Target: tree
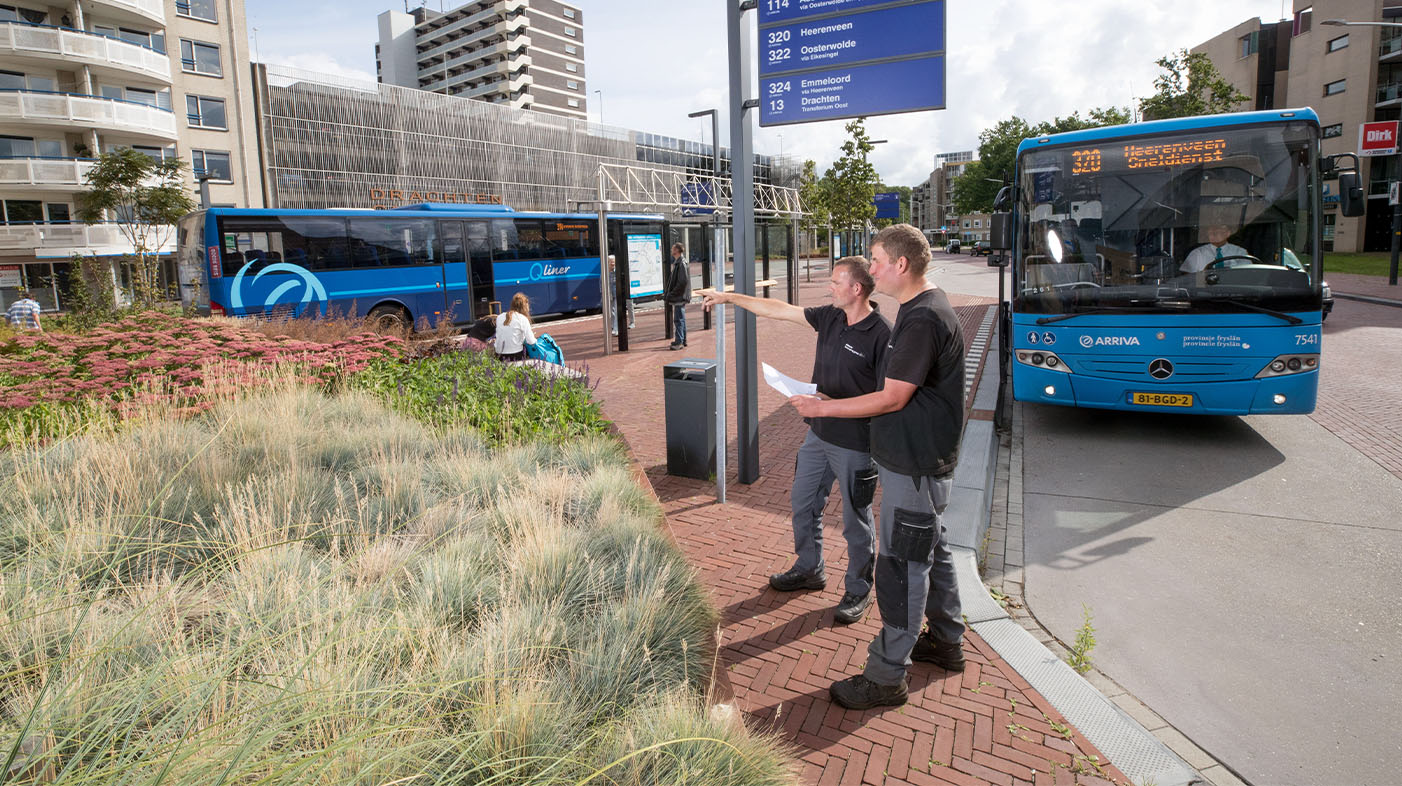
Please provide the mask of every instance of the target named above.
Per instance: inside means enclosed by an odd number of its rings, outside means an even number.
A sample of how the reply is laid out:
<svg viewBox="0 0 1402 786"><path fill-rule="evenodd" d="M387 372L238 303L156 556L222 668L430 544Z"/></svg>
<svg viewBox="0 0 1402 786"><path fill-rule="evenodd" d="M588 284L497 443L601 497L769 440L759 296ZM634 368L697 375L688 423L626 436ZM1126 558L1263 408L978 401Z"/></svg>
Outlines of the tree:
<svg viewBox="0 0 1402 786"><path fill-rule="evenodd" d="M1157 63L1165 72L1155 79L1156 94L1140 101L1140 112L1144 119L1150 120L1216 114L1234 111L1241 104L1250 100L1250 96L1241 92L1223 77L1205 53L1190 53L1184 49L1159 59Z"/></svg>
<svg viewBox="0 0 1402 786"><path fill-rule="evenodd" d="M875 210L873 199L879 179L875 170L867 158L873 147L864 129L864 118L859 118L844 126L850 137L841 147L842 154L825 173L824 180L828 182L827 195L827 205L833 226L844 229L863 226L874 216Z"/></svg>
<svg viewBox="0 0 1402 786"><path fill-rule="evenodd" d="M78 194L76 215L86 224L95 224L115 216L118 229L131 244L135 263L134 300L141 305L151 305L164 298L159 286L159 261L156 253L174 234L176 221L197 207L184 182L185 163L176 157L158 161L142 153L126 147L101 155L84 180L89 189Z"/></svg>
<svg viewBox="0 0 1402 786"><path fill-rule="evenodd" d="M1126 124L1132 121L1128 109L1115 107L1091 109L1084 118L1079 111L1034 125L1017 116L1002 121L980 134L979 159L966 166L963 174L952 182L952 199L958 213L962 214L991 211L997 192L1013 175L1017 148L1023 139L1110 125Z"/></svg>
<svg viewBox="0 0 1402 786"><path fill-rule="evenodd" d="M799 196L806 213L800 224L804 230L811 231L828 225L830 219L826 199L824 183L816 174L816 162L810 159L804 162L799 185Z"/></svg>

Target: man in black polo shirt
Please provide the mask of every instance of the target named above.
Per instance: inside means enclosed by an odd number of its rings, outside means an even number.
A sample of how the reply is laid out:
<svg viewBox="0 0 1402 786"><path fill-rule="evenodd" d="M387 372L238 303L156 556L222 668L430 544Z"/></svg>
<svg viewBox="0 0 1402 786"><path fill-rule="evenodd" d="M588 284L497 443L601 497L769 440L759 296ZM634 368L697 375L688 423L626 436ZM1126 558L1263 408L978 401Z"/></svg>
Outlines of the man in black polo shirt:
<svg viewBox="0 0 1402 786"><path fill-rule="evenodd" d="M945 294L924 278L931 251L921 231L901 223L882 230L872 241L872 274L879 290L898 299L900 306L883 368L881 390L856 398L827 400L813 396L794 396L790 402L806 417L871 418L872 453L879 469L882 490L881 539L876 572L877 601L883 621L882 631L871 644L864 673L832 684L829 694L841 706L857 709L904 704L908 691L906 672L913 660L928 661L952 671L964 670L961 642L964 629L953 561L940 517L948 503L963 424L964 346L959 323ZM921 635L921 616L928 620L929 631Z"/></svg>
<svg viewBox="0 0 1402 786"><path fill-rule="evenodd" d="M810 418L810 430L798 452L791 495L792 522L797 560L790 570L770 576L769 584L777 590L825 589L822 515L833 481L838 479L843 499L843 533L849 549L844 595L835 610L834 619L846 625L862 619L871 604L874 554L874 536L871 507L877 476L870 454L870 436L868 420ZM734 293L708 292L704 302L706 309L717 303L731 303L760 316L811 325L818 333L812 380L822 394L835 397L858 396L878 389L878 370L890 336L889 324L869 300L874 284L863 257L845 257L835 262L830 281L831 305L803 308L778 301Z"/></svg>

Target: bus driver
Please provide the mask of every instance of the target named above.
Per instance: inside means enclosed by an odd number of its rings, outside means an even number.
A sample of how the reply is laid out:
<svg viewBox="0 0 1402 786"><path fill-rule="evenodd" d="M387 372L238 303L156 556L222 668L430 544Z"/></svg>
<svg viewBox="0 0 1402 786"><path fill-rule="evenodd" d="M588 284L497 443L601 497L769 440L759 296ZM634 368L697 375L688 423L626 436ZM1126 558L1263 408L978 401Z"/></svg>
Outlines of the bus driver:
<svg viewBox="0 0 1402 786"><path fill-rule="evenodd" d="M1217 260L1232 257L1251 256L1247 250L1228 241L1234 231L1234 227L1219 223L1207 226L1208 242L1189 253L1180 269L1181 273L1194 273L1202 271Z"/></svg>

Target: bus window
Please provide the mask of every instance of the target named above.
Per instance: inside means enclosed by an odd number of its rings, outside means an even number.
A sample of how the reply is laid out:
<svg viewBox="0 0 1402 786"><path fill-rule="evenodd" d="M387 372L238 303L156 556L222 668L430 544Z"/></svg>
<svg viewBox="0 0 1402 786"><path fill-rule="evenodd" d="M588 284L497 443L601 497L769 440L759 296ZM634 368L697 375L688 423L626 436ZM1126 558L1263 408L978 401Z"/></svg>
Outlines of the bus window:
<svg viewBox="0 0 1402 786"><path fill-rule="evenodd" d="M516 226L516 222L511 219L499 219L491 221L491 248L493 258L497 260L520 258Z"/></svg>
<svg viewBox="0 0 1402 786"><path fill-rule="evenodd" d="M350 267L349 251L347 245L345 219L333 218L289 217L284 219L285 228L283 232L284 261L300 265L314 271L346 269Z"/></svg>
<svg viewBox="0 0 1402 786"><path fill-rule="evenodd" d="M534 219L517 219L515 223L518 240L517 249L520 259L535 259L547 257L544 234L543 221Z"/></svg>
<svg viewBox="0 0 1402 786"><path fill-rule="evenodd" d="M487 221L466 221L465 225L466 231L466 241L469 263L469 275L472 297L472 317L479 318L486 315L490 309L490 303L494 298L494 281L492 265L492 239Z"/></svg>
<svg viewBox="0 0 1402 786"><path fill-rule="evenodd" d="M545 238L549 252L547 256L573 257L597 256L598 251L592 240L593 233L591 225L577 221L548 221L546 225Z"/></svg>
<svg viewBox="0 0 1402 786"><path fill-rule="evenodd" d="M349 220L350 252L353 265L358 268L383 267L401 267L437 264L434 246L434 222L430 219L367 218Z"/></svg>

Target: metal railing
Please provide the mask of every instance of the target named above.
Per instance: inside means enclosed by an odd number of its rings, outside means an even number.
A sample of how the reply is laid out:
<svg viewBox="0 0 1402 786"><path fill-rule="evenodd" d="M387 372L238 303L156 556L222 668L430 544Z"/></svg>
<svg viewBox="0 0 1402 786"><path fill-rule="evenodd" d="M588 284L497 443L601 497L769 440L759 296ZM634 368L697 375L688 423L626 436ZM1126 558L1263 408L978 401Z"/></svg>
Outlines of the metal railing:
<svg viewBox="0 0 1402 786"><path fill-rule="evenodd" d="M169 83L171 79L170 59L165 53L148 46L97 33L67 28L10 22L0 24L0 52L27 57L48 55L66 61L76 61L89 65L105 66L139 73Z"/></svg>
<svg viewBox="0 0 1402 786"><path fill-rule="evenodd" d="M1376 102L1381 103L1395 100L1402 99L1402 83L1389 83L1378 86Z"/></svg>
<svg viewBox="0 0 1402 786"><path fill-rule="evenodd" d="M132 252L132 245L118 223L80 224L35 223L31 224L0 224L0 250L21 250L30 252L40 257L66 257L76 253L116 254ZM164 227L154 234L166 239L157 253L170 253L174 247L174 227Z"/></svg>
<svg viewBox="0 0 1402 786"><path fill-rule="evenodd" d="M97 162L93 159L74 158L22 157L24 158L0 158L0 184L7 185L46 186L70 186L76 188L84 185L87 174Z"/></svg>
<svg viewBox="0 0 1402 786"><path fill-rule="evenodd" d="M0 89L0 116L9 120L50 125L72 126L82 129L93 127L124 131L171 140L178 138L176 116L172 110L138 102L95 96L60 92Z"/></svg>
<svg viewBox="0 0 1402 786"><path fill-rule="evenodd" d="M733 192L730 178L627 165L601 163L599 167L601 186L600 199L612 203L614 210L624 207L643 210L665 210L669 211L712 207L694 203L686 204L681 201L684 189L696 194L716 194L715 206L718 211L725 213L731 210ZM797 189L757 183L754 189L755 213L759 215L792 218L801 217L805 212Z"/></svg>

